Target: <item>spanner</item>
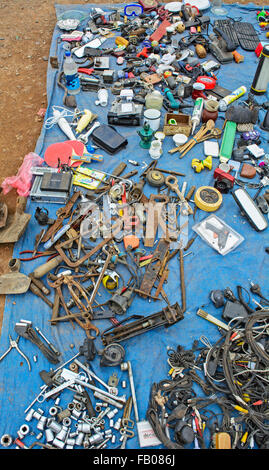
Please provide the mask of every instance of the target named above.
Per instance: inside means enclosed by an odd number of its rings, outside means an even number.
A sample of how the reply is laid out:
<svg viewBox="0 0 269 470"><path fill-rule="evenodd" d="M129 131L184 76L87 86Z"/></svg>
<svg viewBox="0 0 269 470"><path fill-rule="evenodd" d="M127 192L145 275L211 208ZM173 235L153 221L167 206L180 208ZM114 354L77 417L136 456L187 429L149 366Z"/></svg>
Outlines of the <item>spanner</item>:
<svg viewBox="0 0 269 470"><path fill-rule="evenodd" d="M88 139L90 135L91 135L93 131L101 125L99 121L96 121L92 126L86 133L82 134L80 134L77 140L81 141L82 142L86 145L88 143Z"/></svg>

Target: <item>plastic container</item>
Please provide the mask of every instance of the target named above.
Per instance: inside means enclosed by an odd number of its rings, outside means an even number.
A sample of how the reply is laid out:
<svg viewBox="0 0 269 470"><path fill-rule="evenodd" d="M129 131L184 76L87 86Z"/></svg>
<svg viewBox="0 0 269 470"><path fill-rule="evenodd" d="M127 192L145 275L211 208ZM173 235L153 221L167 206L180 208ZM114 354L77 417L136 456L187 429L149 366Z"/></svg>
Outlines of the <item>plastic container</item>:
<svg viewBox="0 0 269 470"><path fill-rule="evenodd" d="M206 218L192 227L193 231L199 235L205 242L219 253L224 256L232 251L237 247L243 242L244 238L221 219L214 215L211 215Z"/></svg>
<svg viewBox="0 0 269 470"><path fill-rule="evenodd" d="M149 109L154 109L161 110L163 103L163 97L159 91L155 90L154 91L146 95L145 104L146 108Z"/></svg>
<svg viewBox="0 0 269 470"><path fill-rule="evenodd" d="M66 50L65 54L65 58L63 66L63 70L66 82L66 87L68 91L68 94L73 95L77 95L80 91L80 81L78 73L78 68L71 56L71 52Z"/></svg>
<svg viewBox="0 0 269 470"><path fill-rule="evenodd" d="M150 127L153 131L157 131L159 129L160 123L161 112L159 110L150 108L152 109L146 109L144 113L144 124L147 123L151 126Z"/></svg>

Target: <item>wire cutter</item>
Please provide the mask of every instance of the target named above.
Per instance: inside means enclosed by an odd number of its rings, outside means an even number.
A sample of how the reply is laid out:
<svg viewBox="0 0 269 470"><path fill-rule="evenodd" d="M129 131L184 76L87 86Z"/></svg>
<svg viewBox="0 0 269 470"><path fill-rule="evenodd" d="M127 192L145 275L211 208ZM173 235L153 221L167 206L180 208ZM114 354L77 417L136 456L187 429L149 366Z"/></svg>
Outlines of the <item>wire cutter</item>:
<svg viewBox="0 0 269 470"><path fill-rule="evenodd" d="M19 258L20 261L30 261L36 259L40 257L46 256L50 256L49 260L58 254L53 251L41 251L29 250L25 250L20 252L19 251L19 255L28 254L32 254L33 256L26 258Z"/></svg>
<svg viewBox="0 0 269 470"><path fill-rule="evenodd" d="M9 352L14 348L18 351L18 352L26 361L28 365L29 369L30 372L31 370L31 365L29 360L23 352L19 349L18 344L18 343L20 336L18 336L16 340L14 340L10 337L12 336L10 334L9 337L10 346L6 352L0 357L0 361L6 357Z"/></svg>

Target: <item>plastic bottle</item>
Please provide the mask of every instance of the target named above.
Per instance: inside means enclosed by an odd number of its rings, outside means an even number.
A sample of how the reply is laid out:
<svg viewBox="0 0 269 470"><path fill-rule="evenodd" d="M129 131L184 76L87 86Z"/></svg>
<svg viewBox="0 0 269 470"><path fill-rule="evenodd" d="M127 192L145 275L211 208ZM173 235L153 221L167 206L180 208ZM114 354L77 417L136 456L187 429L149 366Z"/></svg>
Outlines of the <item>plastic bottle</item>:
<svg viewBox="0 0 269 470"><path fill-rule="evenodd" d="M229 95L225 96L224 98L219 101L219 110L222 111L226 111L229 104L233 102L246 93L247 89L245 86L241 86L235 90Z"/></svg>
<svg viewBox="0 0 269 470"><path fill-rule="evenodd" d="M161 110L163 102L163 97L159 91L155 90L153 92L146 95L145 105L147 109L154 109Z"/></svg>
<svg viewBox="0 0 269 470"><path fill-rule="evenodd" d="M77 69L78 69L77 65L71 57L71 52L66 50L65 54L65 58L63 66L63 70L66 82L66 87L68 91L68 94L73 95L78 94L80 91L80 82Z"/></svg>

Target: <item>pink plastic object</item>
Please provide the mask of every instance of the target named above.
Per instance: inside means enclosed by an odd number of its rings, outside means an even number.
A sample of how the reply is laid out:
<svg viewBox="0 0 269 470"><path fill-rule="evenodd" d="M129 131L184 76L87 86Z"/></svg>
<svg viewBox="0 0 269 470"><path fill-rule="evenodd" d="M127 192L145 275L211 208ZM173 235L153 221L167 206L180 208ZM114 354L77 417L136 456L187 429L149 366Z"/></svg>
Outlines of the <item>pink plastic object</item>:
<svg viewBox="0 0 269 470"><path fill-rule="evenodd" d="M32 179L33 175L32 176L31 168L35 166L41 166L44 161L40 156L33 152L31 152L25 156L22 164L18 171L16 176L7 177L3 182L1 186L3 190L4 195L8 193L12 188L16 188L18 196L27 197L30 193L32 183Z"/></svg>

